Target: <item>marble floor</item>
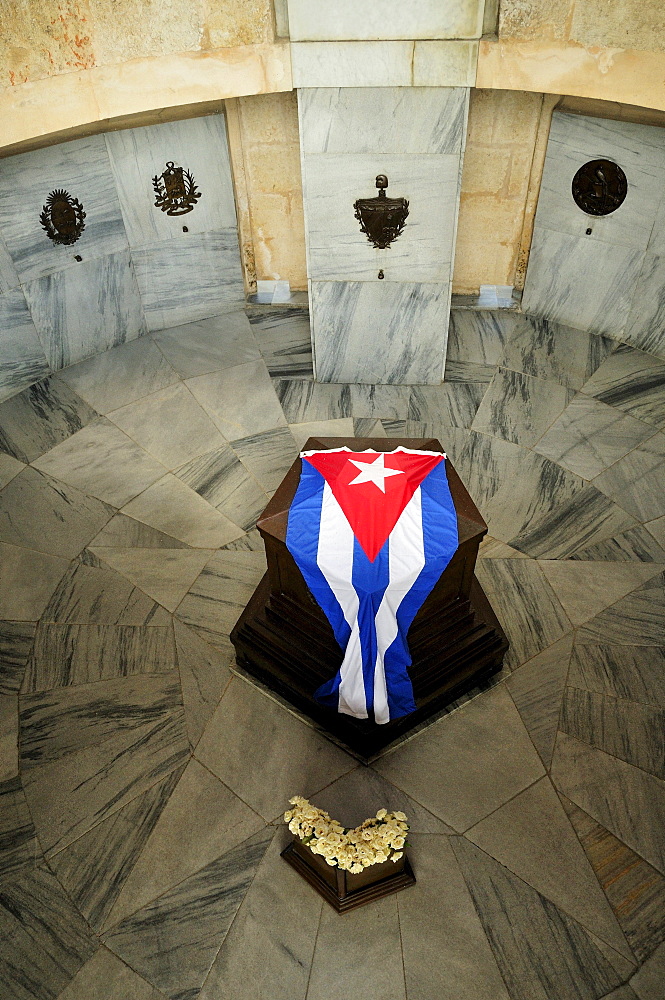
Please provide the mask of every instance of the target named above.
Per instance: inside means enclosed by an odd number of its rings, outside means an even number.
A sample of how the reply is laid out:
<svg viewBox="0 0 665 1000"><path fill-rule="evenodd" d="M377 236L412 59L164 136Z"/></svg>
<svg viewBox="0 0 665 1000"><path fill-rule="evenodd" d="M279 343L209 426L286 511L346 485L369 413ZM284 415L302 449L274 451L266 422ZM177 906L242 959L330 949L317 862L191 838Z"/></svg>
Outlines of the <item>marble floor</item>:
<svg viewBox="0 0 665 1000"><path fill-rule="evenodd" d="M314 384L307 317L302 311L235 309L214 319L146 336L64 370L0 404L0 992L4 1000L475 1000L662 1000L665 989L665 363L624 345L515 314L459 310L452 315L446 382L440 388ZM235 671L229 632L264 570L264 557L254 522L308 435L438 436L489 524L477 572L512 643L504 671L487 690L475 692L422 732L366 769ZM339 918L278 856L289 836L279 816L293 793L305 794L350 826L382 806L403 809L410 817L409 854L419 882L406 891Z"/></svg>

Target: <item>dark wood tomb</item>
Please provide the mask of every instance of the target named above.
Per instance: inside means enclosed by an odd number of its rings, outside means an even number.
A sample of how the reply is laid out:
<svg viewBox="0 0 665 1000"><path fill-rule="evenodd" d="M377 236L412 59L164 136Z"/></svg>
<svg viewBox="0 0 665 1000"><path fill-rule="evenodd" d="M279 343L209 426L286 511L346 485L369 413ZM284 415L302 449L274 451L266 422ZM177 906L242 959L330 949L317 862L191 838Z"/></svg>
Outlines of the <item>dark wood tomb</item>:
<svg viewBox="0 0 665 1000"><path fill-rule="evenodd" d="M333 677L344 659L328 621L309 590L285 543L289 509L300 479L301 458L297 458L256 525L265 543L268 570L230 635L239 666L298 709L365 762L427 720L466 691L477 686L499 670L509 644L474 574L479 544L488 529L449 460L445 463L458 523L459 545L453 558L417 614L407 635L413 665L409 668L417 707L415 712L382 725L341 714L314 701L313 694L321 684ZM437 439L309 438L303 450L320 450L345 446L354 451L390 451L399 446L430 451L444 451Z"/></svg>

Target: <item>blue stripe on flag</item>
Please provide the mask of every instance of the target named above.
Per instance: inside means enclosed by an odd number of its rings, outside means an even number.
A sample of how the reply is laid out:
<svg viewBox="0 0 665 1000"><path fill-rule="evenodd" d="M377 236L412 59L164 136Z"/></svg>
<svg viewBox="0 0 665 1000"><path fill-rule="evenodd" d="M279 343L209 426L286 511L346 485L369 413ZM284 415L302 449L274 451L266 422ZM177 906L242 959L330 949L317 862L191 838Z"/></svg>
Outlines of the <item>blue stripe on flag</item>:
<svg viewBox="0 0 665 1000"><path fill-rule="evenodd" d="M363 676L367 709L372 709L374 700L374 679L377 651L376 615L389 582L388 540L384 543L373 563L369 560L357 539L354 539L354 555L352 581L359 598L358 622L361 643Z"/></svg>

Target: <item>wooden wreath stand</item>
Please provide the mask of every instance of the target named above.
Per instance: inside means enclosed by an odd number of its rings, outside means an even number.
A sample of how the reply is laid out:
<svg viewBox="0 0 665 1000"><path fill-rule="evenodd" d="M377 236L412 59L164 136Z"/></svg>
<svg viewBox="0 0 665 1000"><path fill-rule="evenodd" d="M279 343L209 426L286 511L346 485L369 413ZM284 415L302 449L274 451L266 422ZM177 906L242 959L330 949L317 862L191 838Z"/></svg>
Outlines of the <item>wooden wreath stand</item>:
<svg viewBox="0 0 665 1000"><path fill-rule="evenodd" d="M239 666L283 698L325 730L327 734L366 763L470 689L479 685L500 669L509 644L473 572L479 545L488 528L449 461L445 464L458 522L459 546L453 558L417 614L407 636L413 663L409 668L417 709L407 716L382 725L341 714L314 701L313 693L339 669L343 656L328 621L309 590L285 543L289 509L299 482L301 463L298 457L256 524L265 542L268 570L230 635ZM390 451L398 447L443 452L437 439L309 438L304 449L317 450L346 446L355 451Z"/></svg>

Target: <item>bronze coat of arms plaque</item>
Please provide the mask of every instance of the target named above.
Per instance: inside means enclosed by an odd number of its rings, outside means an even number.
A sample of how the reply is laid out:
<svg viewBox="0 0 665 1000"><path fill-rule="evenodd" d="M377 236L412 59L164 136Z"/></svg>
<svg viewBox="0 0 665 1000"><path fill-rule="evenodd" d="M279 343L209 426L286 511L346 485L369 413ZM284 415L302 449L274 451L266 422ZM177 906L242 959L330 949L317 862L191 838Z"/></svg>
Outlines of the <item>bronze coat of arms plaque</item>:
<svg viewBox="0 0 665 1000"><path fill-rule="evenodd" d="M154 191L156 195L155 207L159 208L169 216L181 216L192 211L195 205L202 195L198 190L191 172L180 166L175 166L174 161L167 161L166 168L161 175L155 175L152 180Z"/></svg>
<svg viewBox="0 0 665 1000"><path fill-rule="evenodd" d="M40 217L41 224L48 236L55 244L68 246L76 242L85 228L84 220L86 215L80 202L76 198L72 198L65 189L55 189L48 196Z"/></svg>
<svg viewBox="0 0 665 1000"><path fill-rule="evenodd" d="M359 199L354 203L355 217L360 223L361 230L367 237L374 247L381 249L388 249L392 242L400 236L404 229L409 212L409 202L404 198L388 198L386 194L388 179L386 175L377 175L376 180L376 186L379 191L379 195L373 198Z"/></svg>
<svg viewBox="0 0 665 1000"><path fill-rule="evenodd" d="M625 199L627 192L627 178L620 166L611 160L597 159L585 163L576 173L572 182L572 195L579 208L588 215L600 217L611 214L619 208Z"/></svg>

